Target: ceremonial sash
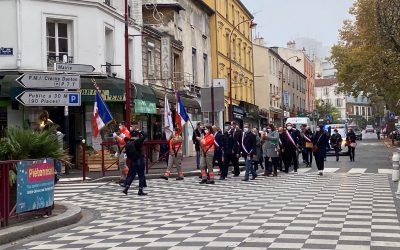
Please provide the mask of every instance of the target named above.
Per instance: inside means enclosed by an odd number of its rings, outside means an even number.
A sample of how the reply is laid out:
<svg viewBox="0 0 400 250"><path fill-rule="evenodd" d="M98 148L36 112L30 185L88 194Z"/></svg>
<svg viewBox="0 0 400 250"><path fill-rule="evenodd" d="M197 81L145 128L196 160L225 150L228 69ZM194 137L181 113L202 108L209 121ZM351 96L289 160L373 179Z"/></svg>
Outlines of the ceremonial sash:
<svg viewBox="0 0 400 250"><path fill-rule="evenodd" d="M297 146L292 137L288 130L286 130L286 134L289 139L294 146L297 147Z"/></svg>
<svg viewBox="0 0 400 250"><path fill-rule="evenodd" d="M312 142L310 138L308 138L305 134L304 137L306 141L311 143Z"/></svg>
<svg viewBox="0 0 400 250"><path fill-rule="evenodd" d="M245 133L242 137L242 147L245 151L247 154L248 155L250 155L252 153L253 149L250 150L250 152L248 152L244 144L244 138L247 133L251 133L252 132L249 132Z"/></svg>

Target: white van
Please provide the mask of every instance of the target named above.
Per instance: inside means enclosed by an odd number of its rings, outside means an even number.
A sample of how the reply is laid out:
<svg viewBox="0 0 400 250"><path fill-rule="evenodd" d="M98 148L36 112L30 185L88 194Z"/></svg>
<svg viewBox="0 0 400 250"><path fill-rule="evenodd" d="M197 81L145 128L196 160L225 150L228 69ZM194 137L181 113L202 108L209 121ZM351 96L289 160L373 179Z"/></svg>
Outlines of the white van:
<svg viewBox="0 0 400 250"><path fill-rule="evenodd" d="M291 123L292 125L296 125L296 128L299 130L302 125L306 125L310 127L313 131L313 127L311 122L309 118L307 117L288 117L285 124Z"/></svg>

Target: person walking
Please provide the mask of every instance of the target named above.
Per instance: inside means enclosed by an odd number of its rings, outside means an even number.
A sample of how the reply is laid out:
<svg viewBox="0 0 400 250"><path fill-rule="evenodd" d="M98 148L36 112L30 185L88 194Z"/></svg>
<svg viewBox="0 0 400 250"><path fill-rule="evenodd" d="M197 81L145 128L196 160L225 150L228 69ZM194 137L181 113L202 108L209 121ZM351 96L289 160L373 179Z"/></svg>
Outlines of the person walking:
<svg viewBox="0 0 400 250"><path fill-rule="evenodd" d="M379 127L377 127L376 132L378 141L379 139L380 141L381 135L381 128Z"/></svg>
<svg viewBox="0 0 400 250"><path fill-rule="evenodd" d="M215 175L213 171L213 164L215 145L215 141L214 136L212 132L212 128L209 124L205 128L205 136L204 134L200 137L195 138L200 142L201 151L202 151L200 164L201 168L201 173L202 179L199 184L203 184L205 183L210 184L214 184L215 183L214 179ZM207 180L207 171L208 169L209 180Z"/></svg>
<svg viewBox="0 0 400 250"><path fill-rule="evenodd" d="M256 136L251 130L250 132L249 124L245 122L243 131L244 131L242 138L242 155L245 159L245 164L246 168L245 175L243 181L249 181L249 177L250 173L252 176L252 180L253 180L257 177L257 173L255 171L253 167L253 156L257 154L256 149L257 151L256 142Z"/></svg>
<svg viewBox="0 0 400 250"><path fill-rule="evenodd" d="M234 176L239 176L240 172L238 159L239 160L241 148L241 135L242 133L240 129L236 126L236 122L232 121L229 129L224 133L223 144L223 154L224 158L223 165L223 170L220 179L223 180L228 177L229 164L232 163L234 170Z"/></svg>
<svg viewBox="0 0 400 250"><path fill-rule="evenodd" d="M214 125L212 128L214 133L215 143L215 149L213 163L213 167L218 166L220 171L220 174L222 174L223 166L223 159L222 161L223 155L223 150L222 152L223 144L223 136L222 132L220 128Z"/></svg>
<svg viewBox="0 0 400 250"><path fill-rule="evenodd" d="M199 122L198 124L197 122L197 126L196 128L193 132L192 139L194 146L195 144L196 156L196 164L197 169L200 169L200 161L201 153L200 142L196 139L199 137L201 137L201 135L204 131L204 129L202 125L203 124Z"/></svg>
<svg viewBox="0 0 400 250"><path fill-rule="evenodd" d="M348 148L348 152L350 157L350 161L354 162L355 160L355 149L357 145L356 140L356 136L352 128L349 128L348 132L346 136L346 141Z"/></svg>
<svg viewBox="0 0 400 250"><path fill-rule="evenodd" d="M337 129L334 129L334 133L331 136L330 140L331 148L333 148L335 152L336 157L336 161L339 161L339 153L341 150L342 138L340 134L339 134Z"/></svg>
<svg viewBox="0 0 400 250"><path fill-rule="evenodd" d="M256 150L252 160L253 160L253 167L256 172L258 171L258 165L262 166L262 144L260 134L257 128L253 128L252 131L252 132L256 137Z"/></svg>
<svg viewBox="0 0 400 250"><path fill-rule="evenodd" d="M263 154L265 161L265 171L263 175L266 176L270 176L273 171L273 176L277 177L277 172L279 165L279 133L275 128L273 124L269 124L267 129L267 133L264 136L263 141L264 139L263 150Z"/></svg>
<svg viewBox="0 0 400 250"><path fill-rule="evenodd" d="M279 127L278 129L279 137L279 145L278 143L279 149L278 166L279 171L283 172L283 162L284 156L283 147L284 133L284 129L283 127Z"/></svg>
<svg viewBox="0 0 400 250"><path fill-rule="evenodd" d="M307 141L305 137L305 133L307 128L305 127L307 127L304 123L300 128L300 149L302 157L303 162L307 167L308 165L308 158L307 151L305 146Z"/></svg>
<svg viewBox="0 0 400 250"><path fill-rule="evenodd" d="M124 188L123 192L126 196L128 193L128 191L137 173L139 180L139 188L138 195L141 196L148 195L143 190L147 185L145 177L145 163L143 145L144 142L147 137L146 133L136 128L131 133L131 139L127 143L125 147L127 157L130 161L130 166L128 174L124 184L122 185Z"/></svg>
<svg viewBox="0 0 400 250"><path fill-rule="evenodd" d="M284 134L283 147L284 159L285 171L287 174L292 163L293 163L294 167L294 171L296 174L298 167L298 161L297 154L299 146L299 139L297 131L293 128L291 123L288 123Z"/></svg>
<svg viewBox="0 0 400 250"><path fill-rule="evenodd" d="M310 127L307 126L305 133L304 132L305 147L306 163L307 167L312 167L313 154L312 150L313 146L312 140L313 142L313 132L312 132Z"/></svg>
<svg viewBox="0 0 400 250"><path fill-rule="evenodd" d="M324 130L322 125L316 128L316 133L313 140L313 150L317 167L319 176L323 176L324 166L324 160L326 156L328 145L329 147L329 142L328 137L325 131Z"/></svg>
<svg viewBox="0 0 400 250"><path fill-rule="evenodd" d="M183 140L179 130L180 129L175 127L174 132L168 142L169 144L169 151L170 149L169 155L168 164L166 172L161 177L167 181L171 173L173 166L176 166L178 174L176 180L182 180L185 178L184 177L181 164L183 158L182 147L182 142Z"/></svg>

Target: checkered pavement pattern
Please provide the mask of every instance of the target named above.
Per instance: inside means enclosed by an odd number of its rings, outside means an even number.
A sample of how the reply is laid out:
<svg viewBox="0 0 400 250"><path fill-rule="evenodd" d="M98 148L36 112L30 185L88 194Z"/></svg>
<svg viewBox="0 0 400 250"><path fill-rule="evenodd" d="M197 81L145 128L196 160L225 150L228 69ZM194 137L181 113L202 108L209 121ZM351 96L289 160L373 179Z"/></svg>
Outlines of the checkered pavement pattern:
<svg viewBox="0 0 400 250"><path fill-rule="evenodd" d="M132 189L128 196L122 195L120 187L112 183L102 184L95 188L68 199L71 203L100 212L99 218L60 233L19 246L18 249L144 249L270 249L348 249L352 250L365 249L400 249L400 227L388 176L384 174L356 173L327 173L321 178L314 173L284 174L279 177L260 177L250 182L242 182L240 178L230 178L224 181L217 181L215 185L200 185L196 177L187 178L183 181L149 180L148 196L142 197L136 196L137 189Z"/></svg>

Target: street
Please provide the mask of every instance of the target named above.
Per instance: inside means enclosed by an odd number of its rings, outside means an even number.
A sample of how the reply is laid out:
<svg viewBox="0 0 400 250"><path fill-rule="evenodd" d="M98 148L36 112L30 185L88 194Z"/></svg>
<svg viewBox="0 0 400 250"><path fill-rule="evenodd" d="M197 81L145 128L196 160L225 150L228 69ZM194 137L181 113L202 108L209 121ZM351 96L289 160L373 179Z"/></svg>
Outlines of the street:
<svg viewBox="0 0 400 250"><path fill-rule="evenodd" d="M277 178L261 177L249 182L242 182L240 178L230 178L225 181L217 181L215 185L199 185L197 177L189 177L180 182L173 180L148 180L148 197L138 197L133 187L128 196L123 195L119 186L113 183L62 184L56 188L56 199L72 203L94 212L94 218L70 227L23 240L15 245L10 245L10 249L182 249L352 249L400 249L400 239L399 211L394 195L394 187L391 183L391 151L371 134L360 141L356 151L356 162L350 162L348 157L342 157L338 164L332 156L327 159L324 177L318 177L315 165L310 170L301 165L298 173L280 174Z"/></svg>

